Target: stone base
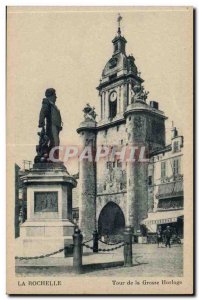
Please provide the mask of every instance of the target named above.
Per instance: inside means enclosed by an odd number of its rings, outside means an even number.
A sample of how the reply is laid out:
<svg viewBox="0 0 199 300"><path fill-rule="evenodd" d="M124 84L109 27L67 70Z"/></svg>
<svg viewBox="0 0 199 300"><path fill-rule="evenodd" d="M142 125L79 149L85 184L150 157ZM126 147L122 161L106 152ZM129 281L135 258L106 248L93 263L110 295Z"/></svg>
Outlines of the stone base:
<svg viewBox="0 0 199 300"><path fill-rule="evenodd" d="M67 220L61 221L48 221L50 222L45 221L41 222L42 221L27 221L21 225L20 230L20 238L22 245L21 252L19 256L36 256L45 255L59 250L67 246L68 249L52 256L53 257L62 257L72 254L72 248L73 240L72 236L74 232L75 225L71 223L71 222Z"/></svg>
<svg viewBox="0 0 199 300"><path fill-rule="evenodd" d="M30 171L29 173L22 177L23 182L27 189L27 220L20 227L20 235L21 253L17 256L37 256L49 254L72 244L73 244L73 240L72 236L74 232L75 225L70 221L72 218L72 190L77 184L76 180L67 172L66 168L62 162L56 163L36 163ZM64 251L63 251L55 255L58 256L64 257Z"/></svg>
<svg viewBox="0 0 199 300"><path fill-rule="evenodd" d="M49 163L45 162L41 163L35 163L34 162L32 171L36 171L37 172L41 170L51 171L52 170L64 170L69 175L68 171L67 170L67 169L62 161L58 161L60 162Z"/></svg>
<svg viewBox="0 0 199 300"><path fill-rule="evenodd" d="M57 239L49 238L38 238L36 237L31 239L27 238L23 239L23 244L22 249L23 247L23 254L22 252L20 256L25 256L23 257L32 256L39 256L49 254L57 251L67 246L67 249L59 253L53 255L50 257L59 257L72 256L73 250L72 244L73 242L71 237L66 237Z"/></svg>

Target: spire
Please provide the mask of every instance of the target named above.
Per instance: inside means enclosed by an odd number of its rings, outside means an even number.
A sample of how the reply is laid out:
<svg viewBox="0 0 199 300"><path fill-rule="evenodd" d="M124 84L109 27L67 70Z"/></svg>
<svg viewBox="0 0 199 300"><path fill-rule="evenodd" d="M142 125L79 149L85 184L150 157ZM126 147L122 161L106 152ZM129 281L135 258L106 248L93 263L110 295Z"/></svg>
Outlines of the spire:
<svg viewBox="0 0 199 300"><path fill-rule="evenodd" d="M114 45L114 54L121 53L119 52L125 53L125 45L127 41L126 41L124 37L121 36L121 31L120 26L122 18L123 17L119 14L118 13L117 19L118 27L117 34L113 40L112 41Z"/></svg>
<svg viewBox="0 0 199 300"><path fill-rule="evenodd" d="M118 31L117 32L119 37L121 34L120 23L122 19L122 15L121 17L120 13L118 13L117 21L118 23Z"/></svg>

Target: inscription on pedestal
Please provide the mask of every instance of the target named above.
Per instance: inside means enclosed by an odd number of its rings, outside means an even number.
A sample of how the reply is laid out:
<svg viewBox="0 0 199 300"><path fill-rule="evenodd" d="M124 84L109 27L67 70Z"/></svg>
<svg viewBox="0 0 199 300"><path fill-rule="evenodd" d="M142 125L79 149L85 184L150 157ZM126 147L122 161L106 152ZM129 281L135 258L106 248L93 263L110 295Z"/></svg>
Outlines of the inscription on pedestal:
<svg viewBox="0 0 199 300"><path fill-rule="evenodd" d="M34 212L58 212L58 192L35 192L34 195Z"/></svg>

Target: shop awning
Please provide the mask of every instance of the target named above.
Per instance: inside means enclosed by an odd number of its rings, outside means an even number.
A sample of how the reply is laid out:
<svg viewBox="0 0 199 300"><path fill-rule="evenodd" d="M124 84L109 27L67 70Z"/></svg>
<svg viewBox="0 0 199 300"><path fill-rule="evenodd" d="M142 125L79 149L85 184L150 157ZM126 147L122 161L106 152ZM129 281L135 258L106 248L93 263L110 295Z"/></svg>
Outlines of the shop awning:
<svg viewBox="0 0 199 300"><path fill-rule="evenodd" d="M165 211L150 213L148 214L148 218L145 219L140 223L145 225L160 224L164 224L177 222L177 220L179 217L183 217L184 213L183 210L176 210L172 211Z"/></svg>
<svg viewBox="0 0 199 300"><path fill-rule="evenodd" d="M170 183L160 184L158 188L158 193L156 194L156 198L160 199L174 197L183 196L183 180L178 181L172 182Z"/></svg>

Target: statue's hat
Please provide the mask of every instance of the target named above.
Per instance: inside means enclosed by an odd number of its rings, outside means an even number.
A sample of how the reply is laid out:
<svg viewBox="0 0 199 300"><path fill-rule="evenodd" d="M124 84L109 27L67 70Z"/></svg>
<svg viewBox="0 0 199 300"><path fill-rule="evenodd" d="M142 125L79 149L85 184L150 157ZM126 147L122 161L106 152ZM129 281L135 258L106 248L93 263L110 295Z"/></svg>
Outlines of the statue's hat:
<svg viewBox="0 0 199 300"><path fill-rule="evenodd" d="M46 88L45 96L48 97L55 95L56 92L54 88L48 88L47 90Z"/></svg>

